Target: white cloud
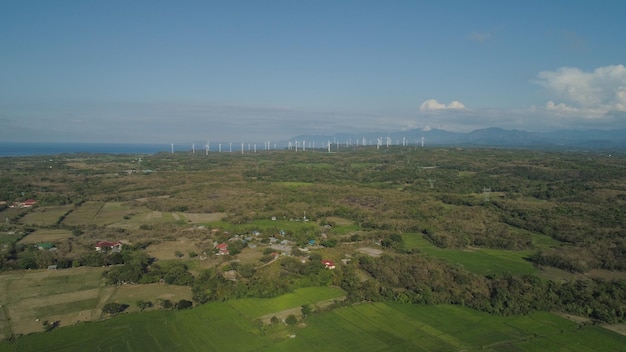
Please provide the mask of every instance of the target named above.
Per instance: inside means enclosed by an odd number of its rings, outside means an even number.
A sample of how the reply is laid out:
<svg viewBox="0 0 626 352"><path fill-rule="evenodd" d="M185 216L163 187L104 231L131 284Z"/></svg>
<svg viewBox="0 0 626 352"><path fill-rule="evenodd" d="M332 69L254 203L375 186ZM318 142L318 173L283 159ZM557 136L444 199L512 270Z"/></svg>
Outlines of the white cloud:
<svg viewBox="0 0 626 352"><path fill-rule="evenodd" d="M574 109L587 109L600 110L605 112L614 111L626 111L626 67L622 64L599 67L588 73L577 68L565 67L560 68L555 71L544 71L539 73L536 83L546 88L549 93L566 102L560 103L546 108L553 110L563 106L569 105Z"/></svg>
<svg viewBox="0 0 626 352"><path fill-rule="evenodd" d="M563 103L556 104L551 100L546 103L546 108L547 110L565 112L577 112L580 110L575 108L568 106Z"/></svg>
<svg viewBox="0 0 626 352"><path fill-rule="evenodd" d="M465 105L458 101L453 101L447 105L439 102L435 99L430 99L423 102L420 106L420 112L424 112L436 110L442 110L455 109L459 110L461 109L465 109Z"/></svg>

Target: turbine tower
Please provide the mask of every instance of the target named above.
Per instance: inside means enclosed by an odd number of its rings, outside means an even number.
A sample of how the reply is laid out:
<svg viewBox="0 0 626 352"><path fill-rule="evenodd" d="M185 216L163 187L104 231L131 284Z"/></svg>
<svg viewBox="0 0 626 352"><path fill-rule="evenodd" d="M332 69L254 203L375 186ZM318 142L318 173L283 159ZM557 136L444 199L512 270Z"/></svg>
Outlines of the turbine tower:
<svg viewBox="0 0 626 352"><path fill-rule="evenodd" d="M174 152L174 143L171 143L171 154L175 153Z"/></svg>

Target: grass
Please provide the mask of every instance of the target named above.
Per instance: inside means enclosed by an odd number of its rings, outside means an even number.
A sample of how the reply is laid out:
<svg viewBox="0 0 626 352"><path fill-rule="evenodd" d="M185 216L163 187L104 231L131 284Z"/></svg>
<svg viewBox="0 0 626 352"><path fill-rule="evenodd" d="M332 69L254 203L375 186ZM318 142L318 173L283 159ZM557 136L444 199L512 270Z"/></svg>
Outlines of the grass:
<svg viewBox="0 0 626 352"><path fill-rule="evenodd" d="M283 186L290 188L295 188L309 186L313 185L313 183L305 182L275 182L274 184L280 185Z"/></svg>
<svg viewBox="0 0 626 352"><path fill-rule="evenodd" d="M435 246L423 238L421 234L404 234L403 237L405 244L405 248L410 249L417 248L423 253L457 264L461 264L468 270L481 275L487 275L496 273L527 274L534 274L538 271L531 263L524 259L533 252L531 251L515 251L481 248L474 248L470 250L458 249L443 249Z"/></svg>
<svg viewBox="0 0 626 352"><path fill-rule="evenodd" d="M252 318L257 318L269 314L289 309L300 307L305 304L314 304L318 302L336 298L338 299L345 296L345 292L339 288L329 287L311 287L298 289L294 292L270 299L250 298L236 300L229 302L233 308L245 315Z"/></svg>
<svg viewBox="0 0 626 352"><path fill-rule="evenodd" d="M100 314L92 315L93 310L101 299L107 299L101 296L102 284L101 278L102 268L78 268L64 270L50 271L46 270L36 271L19 271L0 274L0 305L4 309L7 321L11 321L12 332L21 334L42 331L41 324L36 319L53 321L61 320L63 324L74 323L80 311L86 311L82 317L83 321L98 318ZM1 320L0 325L4 325Z"/></svg>
<svg viewBox="0 0 626 352"><path fill-rule="evenodd" d="M48 226L56 224L59 219L68 212L71 208L71 206L59 206L57 207L39 207L30 212L20 219L20 223L31 225L44 226Z"/></svg>
<svg viewBox="0 0 626 352"><path fill-rule="evenodd" d="M96 323L82 324L57 329L51 332L19 337L15 343L0 343L0 351L82 351L86 349L94 351L170 351L175 350L198 351L430 351L471 350L502 351L516 350L531 351L559 350L572 351L621 351L626 341L626 337L596 326L582 326L547 312L534 313L524 316L496 316L452 305L427 306L392 303L372 303L350 306L311 315L308 319L306 327L298 329L277 329L266 325L262 326L249 317L257 313L247 310L241 311L240 300L225 302L213 302L185 311L152 311L140 313L128 313ZM318 298L323 290L313 288L303 294ZM260 300L261 306L274 300ZM294 334L296 338L288 338L288 333ZM282 296L277 299L292 300Z"/></svg>
<svg viewBox="0 0 626 352"><path fill-rule="evenodd" d="M94 219L105 203L99 202L88 201L83 204L77 208L64 219L63 224L71 226L76 225L85 225L92 224Z"/></svg>
<svg viewBox="0 0 626 352"><path fill-rule="evenodd" d="M72 233L68 230L56 229L41 229L33 232L29 234L20 241L20 243L27 244L32 244L44 242L55 242L65 240L72 237Z"/></svg>

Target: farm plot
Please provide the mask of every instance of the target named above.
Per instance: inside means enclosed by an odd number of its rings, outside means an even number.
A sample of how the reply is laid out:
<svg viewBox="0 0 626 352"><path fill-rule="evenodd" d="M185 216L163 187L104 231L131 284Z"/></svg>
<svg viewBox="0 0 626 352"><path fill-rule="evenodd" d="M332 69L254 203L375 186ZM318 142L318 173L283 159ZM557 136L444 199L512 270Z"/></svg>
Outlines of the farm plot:
<svg viewBox="0 0 626 352"><path fill-rule="evenodd" d="M157 244L151 245L146 249L147 254L160 260L168 260L179 259L176 254L179 253L183 255L183 257L189 259L189 253L194 252L198 254L202 253L204 249L197 245L197 241L192 240L184 237L181 237L174 241L163 241Z"/></svg>
<svg viewBox="0 0 626 352"><path fill-rule="evenodd" d="M191 223L206 223L218 221L225 217L226 213L177 213L180 217L186 220Z"/></svg>
<svg viewBox="0 0 626 352"><path fill-rule="evenodd" d="M118 287L109 299L108 301L130 305L126 312L131 312L139 310L136 304L139 300L152 302L154 306L157 306L157 300L169 300L174 303L182 299L191 300L192 294L190 286L180 286L154 283L156 284L149 284L123 285Z"/></svg>
<svg viewBox="0 0 626 352"><path fill-rule="evenodd" d="M10 319L10 329L13 334L21 334L42 331L41 321L60 321L65 325L72 324L79 320L91 320L99 317L99 312L93 311L101 298L103 288L101 278L102 268L77 268L55 271L23 271L0 274L0 304L4 309L6 317L5 322L0 321L0 325L5 324Z"/></svg>
<svg viewBox="0 0 626 352"><path fill-rule="evenodd" d="M484 275L507 272L515 275L522 274L534 274L538 271L530 262L524 259L532 253L532 251L514 251L483 248L459 249L453 249L449 248L443 249L435 246L423 238L421 234L404 234L403 238L407 249L417 248L423 253L455 263L461 264L468 270L480 275Z"/></svg>
<svg viewBox="0 0 626 352"><path fill-rule="evenodd" d="M29 234L25 237L20 240L19 243L24 244L32 244L44 242L57 242L64 241L73 236L69 230L55 229L40 229Z"/></svg>
<svg viewBox="0 0 626 352"><path fill-rule="evenodd" d="M72 209L72 206L68 206L44 207L39 207L30 212L20 219L20 223L30 225L44 226L48 226L56 224L66 213Z"/></svg>
<svg viewBox="0 0 626 352"><path fill-rule="evenodd" d="M132 207L123 203L115 202L106 202L93 218L92 223L99 225L109 225L117 222L122 221L127 217L133 213Z"/></svg>
<svg viewBox="0 0 626 352"><path fill-rule="evenodd" d="M345 298L345 291L339 288L333 287L311 287L298 289L294 292L270 299L250 298L235 300L228 302L234 309L251 318L257 318L287 310L296 308L299 314L300 307L305 304L309 304L313 306L323 301Z"/></svg>
<svg viewBox="0 0 626 352"><path fill-rule="evenodd" d="M72 212L64 219L63 224L70 226L80 225L84 225L93 224L93 221L97 214L103 207L106 203L88 201L83 204Z"/></svg>
<svg viewBox="0 0 626 352"><path fill-rule="evenodd" d="M346 307L322 314L310 316L306 329L299 331L296 338L285 340L270 350L288 351L297 350L322 351L353 350L366 351L435 351L468 350L506 351L513 350L538 351L552 350L585 351L601 350L605 351L620 350L626 341L624 337L595 326L582 326L546 312L540 312L527 315L506 317L491 315L456 306L425 306L390 303L375 303Z"/></svg>
<svg viewBox="0 0 626 352"><path fill-rule="evenodd" d="M66 352L87 350L100 351L228 351L258 351L271 346L272 341L261 335L258 327L252 322L242 318L239 313L225 303L217 302L206 304L198 308L184 311L154 311L125 314L96 323L76 325L59 329L48 334L36 334L20 338L13 344L0 344L0 351L62 351Z"/></svg>

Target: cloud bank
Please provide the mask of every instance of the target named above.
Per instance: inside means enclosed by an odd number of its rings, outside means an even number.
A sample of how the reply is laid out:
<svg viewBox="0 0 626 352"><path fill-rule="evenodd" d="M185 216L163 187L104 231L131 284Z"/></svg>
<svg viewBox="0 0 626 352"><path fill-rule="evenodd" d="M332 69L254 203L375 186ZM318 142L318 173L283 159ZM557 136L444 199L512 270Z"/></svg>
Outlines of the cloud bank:
<svg viewBox="0 0 626 352"><path fill-rule="evenodd" d="M544 71L539 73L535 82L546 89L549 93L564 101L556 105L548 102L547 108L552 110L556 109L571 112L576 111L595 110L606 113L612 111L626 111L626 68L622 64L599 67L588 73L577 68L567 67L560 68L555 71Z"/></svg>
<svg viewBox="0 0 626 352"><path fill-rule="evenodd" d="M447 105L439 102L435 99L430 99L423 102L420 107L420 111L423 112L438 110L458 110L465 109L465 105L458 101L453 101Z"/></svg>

